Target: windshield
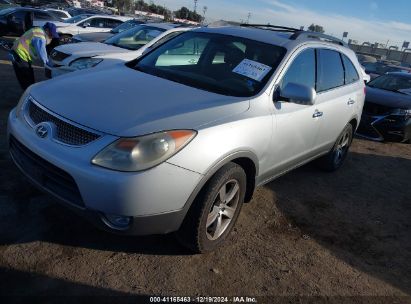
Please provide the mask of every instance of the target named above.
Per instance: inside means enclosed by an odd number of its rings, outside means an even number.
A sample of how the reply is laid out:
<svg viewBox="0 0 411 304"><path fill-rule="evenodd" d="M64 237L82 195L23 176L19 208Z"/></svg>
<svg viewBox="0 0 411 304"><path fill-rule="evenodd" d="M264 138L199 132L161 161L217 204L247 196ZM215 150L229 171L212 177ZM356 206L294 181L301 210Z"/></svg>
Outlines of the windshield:
<svg viewBox="0 0 411 304"><path fill-rule="evenodd" d="M105 43L119 47L131 50L136 50L140 48L161 34L165 29L154 27L142 25L140 26L136 26L128 30L122 32L106 40Z"/></svg>
<svg viewBox="0 0 411 304"><path fill-rule="evenodd" d="M67 19L64 21L62 22L69 23L75 23L79 22L84 19L88 17L89 17L89 15L83 14L81 15L75 16Z"/></svg>
<svg viewBox="0 0 411 304"><path fill-rule="evenodd" d="M370 82L369 82L368 86L373 87L384 90L397 92L409 95L411 95L411 75L409 76L391 74L387 74L379 77Z"/></svg>
<svg viewBox="0 0 411 304"><path fill-rule="evenodd" d="M134 69L153 75L193 87L225 95L243 97L255 95L263 88L284 56L286 50L281 47L243 38L224 35L195 32L185 32L165 43L138 61Z"/></svg>
<svg viewBox="0 0 411 304"><path fill-rule="evenodd" d="M135 26L143 23L144 22L134 20L130 20L123 23L111 30L111 34L112 33L116 34L122 32L131 28Z"/></svg>

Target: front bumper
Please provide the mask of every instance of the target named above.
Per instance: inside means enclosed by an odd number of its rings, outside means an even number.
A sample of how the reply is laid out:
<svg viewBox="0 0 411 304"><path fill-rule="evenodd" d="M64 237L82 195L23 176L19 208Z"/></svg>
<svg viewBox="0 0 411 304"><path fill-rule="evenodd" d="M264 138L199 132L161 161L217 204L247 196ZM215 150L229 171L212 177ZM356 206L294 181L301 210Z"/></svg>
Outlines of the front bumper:
<svg viewBox="0 0 411 304"><path fill-rule="evenodd" d="M399 115L393 115L389 114L383 115L370 115L363 112L360 124L356 133L361 136L372 140L379 141L387 141L404 142L411 139L411 118Z"/></svg>
<svg viewBox="0 0 411 304"><path fill-rule="evenodd" d="M111 214L132 217L131 225L121 233L134 234L138 235L167 233L178 230L187 211L187 203L192 193L201 179L201 174L170 164L166 162L154 168L141 172L120 172L109 170L92 165L90 161L96 153L113 141L115 137L107 135L87 145L79 147L72 147L59 144L47 137L43 138L38 137L31 126L26 123L24 117L17 117L14 109L9 115L8 128L8 139L11 156L16 164L32 183L41 189L51 194L61 202L83 215L99 227L116 232L107 226L102 219L102 214Z"/></svg>

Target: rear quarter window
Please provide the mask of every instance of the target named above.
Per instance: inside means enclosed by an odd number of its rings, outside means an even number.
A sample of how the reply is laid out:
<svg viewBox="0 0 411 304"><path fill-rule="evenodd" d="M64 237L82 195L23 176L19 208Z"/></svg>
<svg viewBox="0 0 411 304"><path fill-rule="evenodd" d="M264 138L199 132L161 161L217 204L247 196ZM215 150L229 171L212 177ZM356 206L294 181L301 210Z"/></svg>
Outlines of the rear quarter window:
<svg viewBox="0 0 411 304"><path fill-rule="evenodd" d="M341 54L343 60L345 71L345 84L350 84L355 82L359 80L359 76L357 71L353 64L349 58L343 54Z"/></svg>

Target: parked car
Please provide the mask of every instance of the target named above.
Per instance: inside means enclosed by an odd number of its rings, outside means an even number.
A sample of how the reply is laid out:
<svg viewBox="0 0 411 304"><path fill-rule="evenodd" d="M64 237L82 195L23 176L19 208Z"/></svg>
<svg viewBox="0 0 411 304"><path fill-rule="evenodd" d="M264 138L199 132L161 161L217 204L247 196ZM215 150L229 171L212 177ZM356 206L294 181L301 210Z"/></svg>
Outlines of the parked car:
<svg viewBox="0 0 411 304"><path fill-rule="evenodd" d="M411 73L401 73L397 72L380 76L372 81L367 85L367 92L361 122L357 134L376 141L389 141L410 142L411 136Z"/></svg>
<svg viewBox="0 0 411 304"><path fill-rule="evenodd" d="M103 42L114 35L131 28L137 25L144 24L145 22L140 20L134 19L125 22L116 27L108 32L100 32L86 33L80 34L73 36L72 40L71 41L72 43L85 42Z"/></svg>
<svg viewBox="0 0 411 304"><path fill-rule="evenodd" d="M361 54L357 54L358 62L359 60L360 64L362 64L366 62L370 63L374 63L377 62L377 59L374 57L370 55Z"/></svg>
<svg viewBox="0 0 411 304"><path fill-rule="evenodd" d="M0 11L0 36L8 35L13 36L21 36L25 31L25 25L24 21L27 13L33 13L33 26L43 26L47 22L53 22L58 26L62 24L62 19L56 17L53 13L46 11L38 9L22 7L14 7L12 8L8 8Z"/></svg>
<svg viewBox="0 0 411 304"><path fill-rule="evenodd" d="M45 8L45 10L51 12L56 16L63 20L66 20L72 17L66 10L57 9L53 8Z"/></svg>
<svg viewBox="0 0 411 304"><path fill-rule="evenodd" d="M404 67L395 65L387 65L386 63L382 62L377 62L373 63L369 62L366 62L362 64L365 69L365 72L370 75L371 79L372 80L381 75L392 72L406 72L411 73L411 68Z"/></svg>
<svg viewBox="0 0 411 304"><path fill-rule="evenodd" d="M17 4L10 0L0 0L0 9L2 9L18 6Z"/></svg>
<svg viewBox="0 0 411 304"><path fill-rule="evenodd" d="M136 60L110 68L81 71L33 85L25 92L17 106L9 115L7 139L12 159L33 183L84 215L100 227L109 231L126 234L153 234L177 232L177 239L196 252L211 251L222 244L234 226L244 202L251 201L254 188L314 159L325 169L331 171L340 168L346 158L353 134L360 119L364 100L364 85L356 55L342 41L320 34L276 27L246 25L239 27L199 28L178 35Z"/></svg>
<svg viewBox="0 0 411 304"><path fill-rule="evenodd" d="M108 32L112 29L118 26L124 22L133 18L129 17L117 16L101 15L80 15L66 20L64 24L57 25L57 30L60 35L60 39L62 43L66 43L71 41L73 35L85 33L96 32Z"/></svg>
<svg viewBox="0 0 411 304"><path fill-rule="evenodd" d="M152 48L183 32L190 28L181 28L174 24L160 23L154 24L140 25L120 33L108 39L104 43L88 42L61 45L55 48L51 53L49 66L46 66L46 77L50 78L78 70L97 67L107 67L114 64L132 60L142 55L147 48Z"/></svg>

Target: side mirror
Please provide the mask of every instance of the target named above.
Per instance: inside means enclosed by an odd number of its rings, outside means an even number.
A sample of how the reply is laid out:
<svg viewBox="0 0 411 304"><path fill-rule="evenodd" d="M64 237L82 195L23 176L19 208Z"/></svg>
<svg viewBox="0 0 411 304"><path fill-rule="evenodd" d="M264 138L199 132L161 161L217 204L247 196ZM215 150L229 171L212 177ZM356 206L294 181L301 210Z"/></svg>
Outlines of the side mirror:
<svg viewBox="0 0 411 304"><path fill-rule="evenodd" d="M315 103L316 96L316 92L313 87L309 87L305 85L294 83L289 83L285 86L286 87L280 91L282 92L279 92L280 99L284 99L286 101L298 104L311 105Z"/></svg>
<svg viewBox="0 0 411 304"><path fill-rule="evenodd" d="M81 26L84 28L86 28L90 26L90 23L85 23Z"/></svg>

